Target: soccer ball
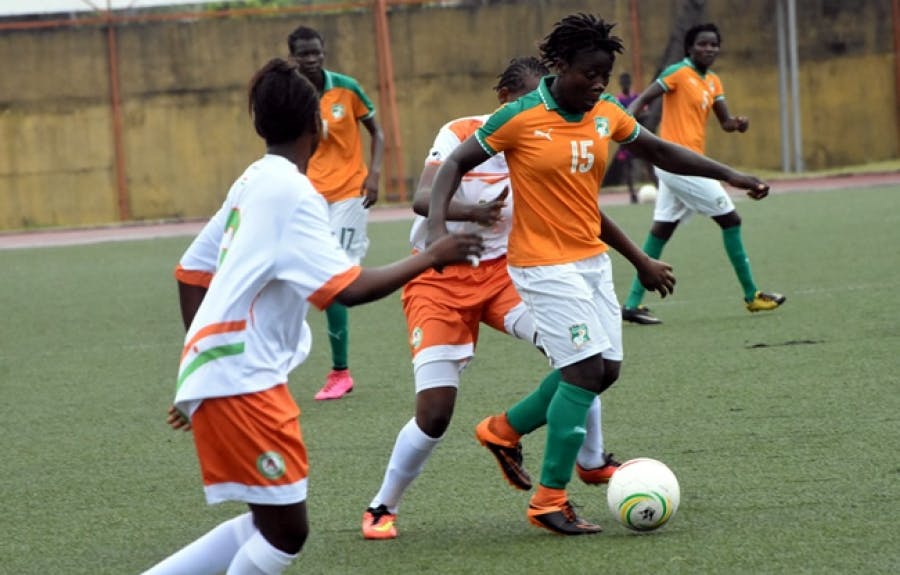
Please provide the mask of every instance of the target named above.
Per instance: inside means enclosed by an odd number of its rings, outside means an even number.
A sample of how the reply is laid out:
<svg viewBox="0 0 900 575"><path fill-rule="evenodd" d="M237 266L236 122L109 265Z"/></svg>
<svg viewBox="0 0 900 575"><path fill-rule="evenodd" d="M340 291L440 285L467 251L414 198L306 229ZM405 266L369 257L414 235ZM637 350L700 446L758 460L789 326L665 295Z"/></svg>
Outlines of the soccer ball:
<svg viewBox="0 0 900 575"><path fill-rule="evenodd" d="M680 501L680 488L674 473L662 462L648 458L637 458L625 462L615 471L608 484L607 499L610 510L616 519L626 527L633 530L643 532L655 530L669 521L676 511Z"/></svg>
<svg viewBox="0 0 900 575"><path fill-rule="evenodd" d="M638 189L637 197L640 203L651 203L655 201L657 194L657 189L654 185L650 184L645 184Z"/></svg>

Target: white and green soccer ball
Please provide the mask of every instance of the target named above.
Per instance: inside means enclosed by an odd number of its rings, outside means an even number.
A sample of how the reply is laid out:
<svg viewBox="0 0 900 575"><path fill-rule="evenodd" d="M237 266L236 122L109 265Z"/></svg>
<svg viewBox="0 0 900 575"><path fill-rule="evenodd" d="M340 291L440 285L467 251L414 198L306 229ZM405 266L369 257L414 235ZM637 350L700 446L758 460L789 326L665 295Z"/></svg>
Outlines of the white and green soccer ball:
<svg viewBox="0 0 900 575"><path fill-rule="evenodd" d="M645 532L655 530L668 522L676 512L680 501L680 489L676 476L665 464L654 459L646 458L637 458L625 462L615 471L608 484L607 499L610 510L617 520L626 527L635 531Z"/></svg>

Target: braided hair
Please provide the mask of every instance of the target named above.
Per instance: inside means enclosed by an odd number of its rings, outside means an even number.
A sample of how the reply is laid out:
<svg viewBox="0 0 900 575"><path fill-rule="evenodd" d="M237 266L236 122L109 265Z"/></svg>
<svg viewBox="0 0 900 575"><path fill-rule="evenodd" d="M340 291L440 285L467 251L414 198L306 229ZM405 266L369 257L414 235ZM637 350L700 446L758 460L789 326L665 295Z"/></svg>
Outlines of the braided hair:
<svg viewBox="0 0 900 575"><path fill-rule="evenodd" d="M257 133L270 145L287 143L295 140L305 134L318 132L319 122L319 102L316 90L309 80L301 74L297 63L280 58L274 58L256 72L251 80L248 92L248 107Z"/></svg>
<svg viewBox="0 0 900 575"><path fill-rule="evenodd" d="M549 66L555 66L559 61L572 62L578 52L601 50L607 52L613 57L618 53L623 53L623 42L619 37L609 35L615 24L608 24L601 19L589 14L579 13L567 16L555 24L551 33L547 35L539 46L542 62Z"/></svg>
<svg viewBox="0 0 900 575"><path fill-rule="evenodd" d="M512 58L509 63L506 69L498 76L499 80L497 84L492 88L496 91L505 88L511 92L523 92L525 85L525 80L530 77L536 76L541 77L549 74L549 69L537 58L532 56Z"/></svg>

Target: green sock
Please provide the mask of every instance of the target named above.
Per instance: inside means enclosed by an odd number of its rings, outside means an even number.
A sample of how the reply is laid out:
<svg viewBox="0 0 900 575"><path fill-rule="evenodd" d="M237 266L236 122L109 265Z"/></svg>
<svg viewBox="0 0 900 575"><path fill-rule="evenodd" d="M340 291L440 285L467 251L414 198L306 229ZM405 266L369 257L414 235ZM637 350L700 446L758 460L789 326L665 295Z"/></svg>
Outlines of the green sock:
<svg viewBox="0 0 900 575"><path fill-rule="evenodd" d="M642 249L650 257L656 259L660 256L667 241L649 232ZM640 305L646 290L635 275L628 297L626 301L624 307L631 309L635 309Z"/></svg>
<svg viewBox="0 0 900 575"><path fill-rule="evenodd" d="M535 390L518 402L506 412L508 422L513 429L521 435L525 435L546 424L548 407L557 389L558 384L563 380L560 370L551 371Z"/></svg>
<svg viewBox="0 0 900 575"><path fill-rule="evenodd" d="M588 411L597 394L563 381L558 384L558 388L547 410L547 436L540 481L541 486L557 489L564 489L571 479L577 455L586 434L585 423Z"/></svg>
<svg viewBox="0 0 900 575"><path fill-rule="evenodd" d="M722 229L723 242L728 256L744 292L744 297L745 301L751 301L755 296L757 287L753 279L750 263L742 242L741 225Z"/></svg>
<svg viewBox="0 0 900 575"><path fill-rule="evenodd" d="M348 326L348 308L338 303L332 303L326 310L327 326L329 339L332 352L332 361L334 369L346 369L348 365L349 331Z"/></svg>

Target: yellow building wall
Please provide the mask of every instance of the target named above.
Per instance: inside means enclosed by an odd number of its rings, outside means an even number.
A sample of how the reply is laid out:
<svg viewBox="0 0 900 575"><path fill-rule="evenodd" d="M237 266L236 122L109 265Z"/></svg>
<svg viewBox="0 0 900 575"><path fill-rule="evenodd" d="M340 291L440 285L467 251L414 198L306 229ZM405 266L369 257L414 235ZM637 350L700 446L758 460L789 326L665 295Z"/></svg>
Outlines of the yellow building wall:
<svg viewBox="0 0 900 575"><path fill-rule="evenodd" d="M247 114L246 89L251 74L269 58L286 54L285 37L301 22L319 30L326 39L326 66L356 78L379 108L374 27L369 11L338 14L289 15L121 24L117 33L128 207L134 220L208 217L219 205L234 178L264 150ZM0 230L50 226L99 225L118 221L118 202L105 28L98 26L0 32ZM674 18L675 2L641 0L640 39L631 38L627 0L579 1L547 0L524 3L495 3L477 8L394 8L389 16L405 177L410 193L437 128L456 116L491 112L498 104L492 87L511 56L536 54L538 42L564 14L593 11L619 23L614 32L623 38L627 50L640 48L642 73L636 82L643 87L653 79ZM807 169L822 169L897 158L897 148L890 0L866 0L852 10L815 0L798 0L804 157ZM709 2L703 19L717 22L723 34L723 53L715 69L723 79L731 112L751 117L751 130L744 135L724 134L710 119L708 155L743 168L777 170L782 166L774 2L720 1ZM617 74L631 69L631 51L618 58L610 91L618 92Z"/></svg>

